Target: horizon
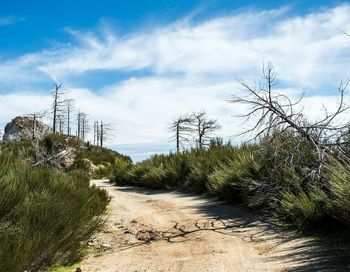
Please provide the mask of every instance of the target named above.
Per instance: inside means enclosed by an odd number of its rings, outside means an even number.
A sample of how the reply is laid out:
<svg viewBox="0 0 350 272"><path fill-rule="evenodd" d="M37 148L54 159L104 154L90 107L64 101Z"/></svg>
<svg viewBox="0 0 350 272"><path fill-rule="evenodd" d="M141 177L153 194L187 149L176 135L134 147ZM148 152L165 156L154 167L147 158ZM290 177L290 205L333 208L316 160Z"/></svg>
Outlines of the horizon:
<svg viewBox="0 0 350 272"><path fill-rule="evenodd" d="M265 1L180 1L131 1L127 3L111 3L107 1L76 1L70 4L67 0L48 4L39 0L35 4L22 1L14 1L4 4L0 14L0 32L4 40L0 47L0 129L17 116L48 109L51 104L50 94L55 83L62 83L76 103L76 108L87 113L90 121L103 120L113 125L115 136L106 146L129 156L135 161L140 161L155 153L167 153L175 149L175 144L170 143L169 125L174 118L189 112L205 110L210 118L217 119L223 128L216 135L237 143L244 141L244 137L233 137L239 132L242 120L232 117L245 111L245 107L226 103L232 96L242 93L236 80L240 79L252 84L260 82L263 63L272 62L276 70L278 78L277 90L294 98L303 90L306 94L304 104L306 113L311 118L317 118L323 103L331 109L337 104L337 87L342 80L346 82L350 77L348 65L350 61L350 38L342 32L350 33L350 4L346 1Z"/></svg>

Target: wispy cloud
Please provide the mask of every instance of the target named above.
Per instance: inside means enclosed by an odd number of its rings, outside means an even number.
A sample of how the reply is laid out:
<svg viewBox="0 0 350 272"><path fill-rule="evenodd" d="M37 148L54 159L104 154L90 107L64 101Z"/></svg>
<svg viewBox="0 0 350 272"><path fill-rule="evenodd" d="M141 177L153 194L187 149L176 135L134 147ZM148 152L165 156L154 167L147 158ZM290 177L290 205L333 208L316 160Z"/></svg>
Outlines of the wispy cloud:
<svg viewBox="0 0 350 272"><path fill-rule="evenodd" d="M308 15L304 17L296 17L288 18L286 9L258 12L245 12L230 16L209 20L193 26L189 21L180 21L164 27L158 27L147 33L138 33L131 36L118 37L112 33L107 33L102 39L91 33L73 33L80 45L70 49L60 60L42 65L39 69L47 73L59 75L63 77L68 74L77 73L83 73L89 70L100 69L148 69L157 74L182 73L193 75L230 76L239 76L256 72L260 67L263 61L271 60L281 72L279 77L288 82L308 86L315 86L315 79L327 77L339 80L339 71L344 71L350 60L350 41L338 28L350 29L350 6L341 6L327 11ZM320 85L324 85L322 80L318 80Z"/></svg>
<svg viewBox="0 0 350 272"><path fill-rule="evenodd" d="M72 30L68 30L77 41L71 45L64 45L60 48L28 55L1 65L6 70L18 64L19 68L27 66L31 68L27 73L21 73L25 79L29 79L28 73L41 72L48 74L55 78L66 78L72 75L77 75L93 70L134 70L147 69L156 74L161 75L172 73L183 73L187 75L240 77L257 72L263 61L271 60L280 71L280 78L286 82L306 86L324 85L324 78L335 80L348 76L339 74L339 71L346 71L350 58L349 52L350 44L348 37L339 31L339 27L345 30L350 29L350 5L343 5L333 9L307 15L303 17L289 17L286 9L266 11L251 11L214 19L197 24L193 24L187 20L180 20L172 24L160 27L156 27L146 33L142 32L120 37L108 30L104 31L102 36L94 32L85 33Z"/></svg>
<svg viewBox="0 0 350 272"><path fill-rule="evenodd" d="M338 29L350 30L350 5L342 5L332 9L324 10L301 16L289 16L288 8L268 11L247 11L195 23L188 18L163 26L122 36L117 35L106 28L100 33L68 30L73 38L72 44L64 44L58 48L27 54L15 59L8 59L0 64L0 83L9 86L16 82L12 95L16 95L20 99L23 94L15 92L21 83L29 89L33 84L50 78L55 81L63 81L67 87L72 87L71 96L77 98L78 107L90 113L91 118L103 119L116 124L116 137L111 144L123 144L151 142L167 143L169 138L167 130L169 121L180 113L205 109L212 118L217 118L223 126L221 135L227 136L234 135L239 128L240 121L231 116L245 111L245 107L233 106L225 101L240 90L235 82L235 78L241 78L253 83L260 73L262 62L272 61L277 69L281 92L295 93L299 90L304 90L309 94L308 103L313 99L320 101L327 96L326 104L333 105L336 97L329 97L341 79L347 79L350 75L350 39ZM84 88L78 87L76 79L90 71L115 71L116 75L121 71L147 71L147 76L134 76L121 80L116 79L114 83L94 91L88 86ZM0 100L0 108L10 109L2 117L19 112L18 108L24 108L19 104L10 105L5 98ZM318 107L307 107L311 115L317 114ZM25 97L30 101L40 100L39 95L31 94L32 99Z"/></svg>
<svg viewBox="0 0 350 272"><path fill-rule="evenodd" d="M13 16L6 16L4 17L0 17L0 26L12 25L25 20L25 17Z"/></svg>

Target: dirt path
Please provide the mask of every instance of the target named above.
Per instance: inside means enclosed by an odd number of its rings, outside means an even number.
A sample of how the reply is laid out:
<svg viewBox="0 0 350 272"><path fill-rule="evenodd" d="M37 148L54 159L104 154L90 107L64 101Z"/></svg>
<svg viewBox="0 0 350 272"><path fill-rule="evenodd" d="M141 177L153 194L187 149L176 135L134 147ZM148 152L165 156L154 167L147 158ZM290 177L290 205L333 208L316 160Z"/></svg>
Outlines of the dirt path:
<svg viewBox="0 0 350 272"><path fill-rule="evenodd" d="M94 237L90 244L92 251L81 264L82 271L114 271L211 271L343 271L334 266L335 260L330 258L326 259L317 242L311 239L306 240L279 230L270 224L263 223L240 209L205 197L173 192L143 190L130 187L120 187L112 186L108 181L96 180L91 183L106 189L112 198L109 208L109 213L105 230Z"/></svg>

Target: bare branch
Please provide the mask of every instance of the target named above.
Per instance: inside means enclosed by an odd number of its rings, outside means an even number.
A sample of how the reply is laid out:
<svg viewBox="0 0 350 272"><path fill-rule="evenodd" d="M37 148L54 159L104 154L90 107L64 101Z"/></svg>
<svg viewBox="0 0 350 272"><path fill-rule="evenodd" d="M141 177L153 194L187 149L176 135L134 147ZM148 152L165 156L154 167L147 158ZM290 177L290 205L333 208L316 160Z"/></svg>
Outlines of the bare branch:
<svg viewBox="0 0 350 272"><path fill-rule="evenodd" d="M248 95L241 97L235 97L229 102L245 104L249 106L249 111L240 116L245 118L245 123L253 117L257 118L254 126L240 135L256 131L255 139L265 136L270 136L274 133L281 134L287 132L298 136L307 141L314 149L318 155L319 161L317 169L319 178L323 167L323 161L326 153L335 153L336 150L343 150L342 146L348 144L350 140L344 139L349 133L350 123L342 121L341 115L347 112L349 108L344 102L344 94L350 82L342 82L338 88L340 98L336 109L333 113L329 113L328 109L323 105L324 117L317 121L311 122L304 117L303 108L296 110L299 107L304 95L303 93L296 101L292 101L289 97L284 94L275 93L273 88L276 84L276 75L270 62L263 66L263 76L265 83L260 83L260 88L258 91L242 81L239 82Z"/></svg>

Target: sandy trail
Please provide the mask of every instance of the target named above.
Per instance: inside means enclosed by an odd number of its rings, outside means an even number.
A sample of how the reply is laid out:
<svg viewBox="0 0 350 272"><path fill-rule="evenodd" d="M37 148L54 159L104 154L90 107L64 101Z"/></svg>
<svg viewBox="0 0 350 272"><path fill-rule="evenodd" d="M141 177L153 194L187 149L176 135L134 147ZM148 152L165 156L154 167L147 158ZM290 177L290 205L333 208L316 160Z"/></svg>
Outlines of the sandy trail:
<svg viewBox="0 0 350 272"><path fill-rule="evenodd" d="M96 235L90 244L92 251L83 261L81 265L82 271L102 271L106 272L123 271L214 271L218 272L223 271L348 271L343 266L335 266L339 254L327 255L315 239L300 239L295 235L282 231L270 224L264 223L240 209L202 196L172 192L145 190L129 187L117 187L104 180L95 180L91 183L108 191L112 198L109 208L107 223L104 231Z"/></svg>

